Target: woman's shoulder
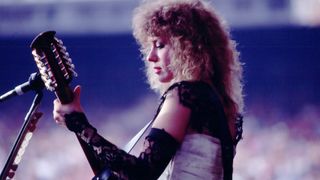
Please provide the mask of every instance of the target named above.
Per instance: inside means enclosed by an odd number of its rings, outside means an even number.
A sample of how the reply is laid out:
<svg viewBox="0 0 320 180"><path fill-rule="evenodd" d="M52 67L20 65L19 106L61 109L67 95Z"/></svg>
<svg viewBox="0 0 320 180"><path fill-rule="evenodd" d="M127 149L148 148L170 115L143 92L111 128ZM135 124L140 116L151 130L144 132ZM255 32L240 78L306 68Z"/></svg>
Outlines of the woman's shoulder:
<svg viewBox="0 0 320 180"><path fill-rule="evenodd" d="M171 85L168 89L163 95L163 99L172 94L179 98L180 103L187 107L192 108L196 106L194 105L200 105L207 101L210 96L212 96L214 91L208 83L201 81L181 81Z"/></svg>
<svg viewBox="0 0 320 180"><path fill-rule="evenodd" d="M179 94L184 95L192 95L196 96L197 95L201 95L205 93L209 93L213 91L210 85L207 83L203 81L181 81L173 84L165 91L164 96L169 93L176 90Z"/></svg>
<svg viewBox="0 0 320 180"><path fill-rule="evenodd" d="M179 88L183 90L207 90L211 89L210 85L207 83L203 81L180 81L175 83L174 83L168 88L166 92L170 91L176 88Z"/></svg>

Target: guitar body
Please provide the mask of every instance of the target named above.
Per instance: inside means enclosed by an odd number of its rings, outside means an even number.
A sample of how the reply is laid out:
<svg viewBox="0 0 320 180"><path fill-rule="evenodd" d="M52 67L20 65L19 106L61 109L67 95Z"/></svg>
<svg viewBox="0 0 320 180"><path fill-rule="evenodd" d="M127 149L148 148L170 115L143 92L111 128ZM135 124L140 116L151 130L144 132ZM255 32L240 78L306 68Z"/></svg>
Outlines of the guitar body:
<svg viewBox="0 0 320 180"><path fill-rule="evenodd" d="M40 34L35 38L31 44L32 53L38 68L41 75L41 78L44 82L47 89L54 92L62 104L67 104L73 101L73 92L69 86L69 84L74 76L78 76L74 70L74 66L71 59L66 51L66 47L64 46L62 41L55 37L55 31L48 31ZM77 136L80 144L84 152L95 175L102 171L103 167L102 166L97 159L92 148L87 145L81 138Z"/></svg>

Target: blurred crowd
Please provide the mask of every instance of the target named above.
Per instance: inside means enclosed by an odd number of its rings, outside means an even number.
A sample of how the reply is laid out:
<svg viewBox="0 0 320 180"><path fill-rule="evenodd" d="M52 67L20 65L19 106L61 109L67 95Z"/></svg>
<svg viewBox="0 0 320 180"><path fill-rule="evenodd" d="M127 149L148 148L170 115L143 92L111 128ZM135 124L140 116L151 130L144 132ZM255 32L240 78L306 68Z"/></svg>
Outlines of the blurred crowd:
<svg viewBox="0 0 320 180"><path fill-rule="evenodd" d="M235 179L240 180L260 179L265 180L313 180L320 179L320 135L320 125L319 123L320 111L319 107L310 106L306 106L299 112L292 116L277 112L267 115L263 117L259 116L251 115L247 117L244 125L245 131L243 141L240 143L235 161Z"/></svg>
<svg viewBox="0 0 320 180"><path fill-rule="evenodd" d="M248 107L248 111L245 116L244 127L244 137L238 146L234 167L234 180L253 180L257 179L262 180L311 180L320 179L320 124L318 123L320 115L320 108L316 106L306 105L297 112L288 114L274 109L263 114L263 109L258 109L257 106ZM63 128L57 127L52 121L51 113L42 119L25 153L17 171L16 179L37 180L50 180L59 179L63 180L76 179L88 179L92 178L93 174L84 156L74 135ZM121 147L153 116L154 109L150 107L155 107L153 98L147 98L137 104L124 110L120 109L111 111L107 113L102 108L96 112L89 110L88 115L90 119L97 119L93 123L97 125L99 131L103 135L111 140ZM0 168L3 167L12 144L16 135L9 131L7 123L10 119L2 119L7 118L0 114Z"/></svg>

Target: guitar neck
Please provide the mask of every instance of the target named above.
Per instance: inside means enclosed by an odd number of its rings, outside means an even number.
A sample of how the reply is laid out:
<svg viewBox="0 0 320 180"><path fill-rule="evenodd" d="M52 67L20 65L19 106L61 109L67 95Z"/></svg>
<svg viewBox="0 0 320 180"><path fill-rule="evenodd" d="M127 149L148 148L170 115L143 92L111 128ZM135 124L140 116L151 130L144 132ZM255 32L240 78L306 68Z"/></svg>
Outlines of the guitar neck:
<svg viewBox="0 0 320 180"><path fill-rule="evenodd" d="M58 87L60 88L55 91L56 96L60 101L63 104L67 104L73 101L73 93L70 87L66 85L64 86Z"/></svg>
<svg viewBox="0 0 320 180"><path fill-rule="evenodd" d="M69 84L74 76L78 76L74 70L74 66L71 59L66 51L66 48L61 40L55 37L55 31L49 31L41 33L35 38L31 44L32 52L33 56L42 78L48 90L54 91L55 94L62 104L67 104L73 101L73 91L70 89ZM80 144L85 154L92 169L95 174L103 168L99 165L98 160L94 153L94 150L85 142L78 136L77 137Z"/></svg>

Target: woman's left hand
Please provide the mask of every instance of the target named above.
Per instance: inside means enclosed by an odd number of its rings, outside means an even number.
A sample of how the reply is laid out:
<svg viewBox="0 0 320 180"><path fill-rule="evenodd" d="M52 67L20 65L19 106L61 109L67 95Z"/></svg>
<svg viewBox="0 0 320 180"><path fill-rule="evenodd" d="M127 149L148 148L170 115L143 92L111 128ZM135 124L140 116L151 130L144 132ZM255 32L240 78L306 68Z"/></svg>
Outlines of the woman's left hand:
<svg viewBox="0 0 320 180"><path fill-rule="evenodd" d="M53 103L54 105L53 113L53 117L55 121L58 125L65 126L66 126L65 121L65 115L74 112L83 112L83 109L81 105L80 101L81 85L80 87L79 85L75 87L74 92L74 96L73 101L67 104L63 104L58 100L60 99L55 99Z"/></svg>

